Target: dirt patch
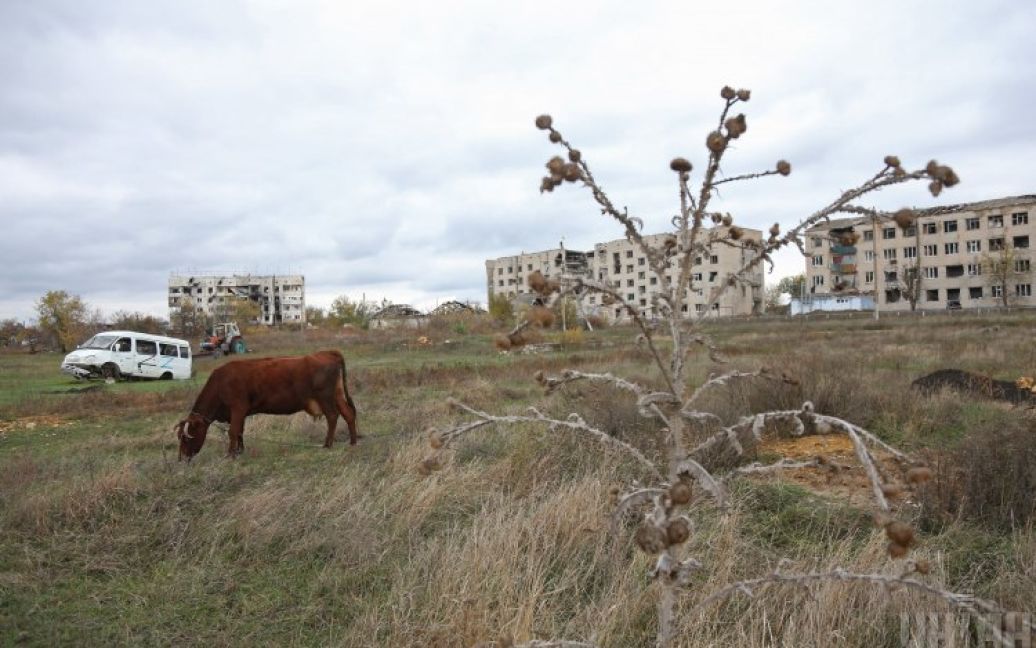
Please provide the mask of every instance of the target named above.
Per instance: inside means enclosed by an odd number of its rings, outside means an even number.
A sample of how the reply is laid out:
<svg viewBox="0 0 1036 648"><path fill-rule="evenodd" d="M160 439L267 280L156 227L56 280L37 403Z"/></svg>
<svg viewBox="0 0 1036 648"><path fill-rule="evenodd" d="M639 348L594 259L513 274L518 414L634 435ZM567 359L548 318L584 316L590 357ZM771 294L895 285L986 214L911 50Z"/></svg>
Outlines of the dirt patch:
<svg viewBox="0 0 1036 648"><path fill-rule="evenodd" d="M7 421L0 420L0 437L12 432L19 431L29 431L43 429L51 429L71 425L72 421L68 420L56 415L38 415L34 416L29 416Z"/></svg>
<svg viewBox="0 0 1036 648"><path fill-rule="evenodd" d="M852 442L848 436L840 434L812 435L794 438L775 438L766 440L759 446L759 452L768 463L774 455L795 460L806 460L822 456L824 462L820 465L780 471L779 478L796 484L813 492L838 498L860 508L871 508L875 501L870 481L856 456ZM894 476L900 472L891 457L872 451L886 483L900 484ZM888 498L893 506L902 503L902 496ZM760 476L756 479L773 479L769 476Z"/></svg>

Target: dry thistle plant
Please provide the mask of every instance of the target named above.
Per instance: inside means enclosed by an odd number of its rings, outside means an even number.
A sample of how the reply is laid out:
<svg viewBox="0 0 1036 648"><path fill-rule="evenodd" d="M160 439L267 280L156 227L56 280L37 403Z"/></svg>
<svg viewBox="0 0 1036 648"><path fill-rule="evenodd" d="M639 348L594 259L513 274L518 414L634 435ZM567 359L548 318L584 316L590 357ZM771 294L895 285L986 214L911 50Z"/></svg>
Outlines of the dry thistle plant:
<svg viewBox="0 0 1036 648"><path fill-rule="evenodd" d="M795 245L805 255L803 232L838 213L866 213L892 219L856 201L891 185L924 180L933 196L960 181L951 168L933 161L918 170L907 170L896 156L887 156L879 171L856 187L849 189L784 233L776 223L762 242L746 237L731 215L714 210L712 203L722 185L791 173L791 163L781 159L769 170L722 177L720 171L731 142L747 133L746 116L736 110L751 98L750 91L725 87L720 92L723 102L717 125L705 138L708 159L697 191L690 189L692 164L681 156L670 161L679 195L679 212L672 220L672 232L655 245L641 233L642 221L614 204L594 177L581 152L565 139L548 114L537 117L534 124L567 154L550 158L540 192L551 192L566 182L586 187L604 215L615 220L647 260L648 268L660 287L653 303L664 324L653 328L611 283L578 277L565 286L534 273L528 283L548 307L568 293L589 292L602 295L602 302L623 307L639 330L636 340L645 348L664 388L656 390L612 374L567 370L557 375L535 375L548 394L581 380L601 383L636 395L639 415L656 420L668 439L663 465L657 465L632 445L591 426L577 412L557 420L532 407L528 414L497 415L478 410L451 398L450 405L467 419L447 430L429 430L431 452L418 468L426 476L446 465L449 446L473 430L492 425L541 424L550 431L583 434L625 455L642 468L643 483L613 492L612 539L622 539L627 516L640 516L633 540L641 551L655 557L651 585L657 592L657 646L669 646L674 640L674 616L678 599L692 591L698 600L690 612L697 613L736 594L751 596L765 585L778 583L807 587L817 582L835 581L909 590L937 598L972 617L1002 642L1008 641L991 619L1002 611L992 602L945 590L922 579L931 568L926 560L909 560L892 574L859 574L838 568L827 572L789 573L783 560L772 572L706 593L695 591L698 572L709 569L708 556L690 556L687 542L695 532L694 513L704 506L728 506L731 481L743 476L814 466L836 470L841 468L822 455L810 459L744 464L743 457L778 430L789 436L840 434L848 437L871 486L876 523L887 537L890 558L906 558L918 539L912 526L894 518L888 499L931 478L930 469L851 422L817 412L809 401L796 410L759 412L728 426L713 413L699 409L705 395L739 381L766 380L796 383L792 376L765 368L752 372L730 371L713 375L700 385L689 386L688 363L696 351L722 365L715 346L699 330L700 318L683 317L684 305L695 286L691 261L722 245L740 249L747 260L739 270L728 275L710 295L705 314L725 291L742 283L750 272L783 247ZM521 345L528 328L545 321L542 312L532 308L526 318L496 343L501 349ZM550 646L590 646L594 644L560 639L516 644L507 639L497 645ZM688 440L704 436L705 425L721 429L693 446ZM895 222L913 220L911 211L896 214ZM661 336L672 340L667 354L659 343ZM887 456L884 466L875 453Z"/></svg>

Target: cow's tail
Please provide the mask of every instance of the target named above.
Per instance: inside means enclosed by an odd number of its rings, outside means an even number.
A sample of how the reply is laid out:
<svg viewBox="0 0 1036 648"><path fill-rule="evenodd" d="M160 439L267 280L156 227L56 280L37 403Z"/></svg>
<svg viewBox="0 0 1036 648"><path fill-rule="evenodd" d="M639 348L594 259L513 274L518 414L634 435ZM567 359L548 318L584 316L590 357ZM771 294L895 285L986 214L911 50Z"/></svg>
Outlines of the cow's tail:
<svg viewBox="0 0 1036 648"><path fill-rule="evenodd" d="M342 385L345 398L347 402L352 409L355 414L357 412L356 407L349 393L347 383L347 377L345 360L343 355L339 353L341 362L342 376Z"/></svg>

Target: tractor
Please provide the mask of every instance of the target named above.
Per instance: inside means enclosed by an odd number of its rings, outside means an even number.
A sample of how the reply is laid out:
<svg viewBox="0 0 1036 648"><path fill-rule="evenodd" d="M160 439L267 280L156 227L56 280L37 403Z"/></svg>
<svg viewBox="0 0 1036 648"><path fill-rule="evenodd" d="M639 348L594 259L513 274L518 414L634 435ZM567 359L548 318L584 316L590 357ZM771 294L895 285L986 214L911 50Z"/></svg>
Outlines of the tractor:
<svg viewBox="0 0 1036 648"><path fill-rule="evenodd" d="M226 354L242 354L247 352L247 347L236 322L228 322L214 325L210 333L203 340L200 345L200 351L197 355L211 355L217 359Z"/></svg>

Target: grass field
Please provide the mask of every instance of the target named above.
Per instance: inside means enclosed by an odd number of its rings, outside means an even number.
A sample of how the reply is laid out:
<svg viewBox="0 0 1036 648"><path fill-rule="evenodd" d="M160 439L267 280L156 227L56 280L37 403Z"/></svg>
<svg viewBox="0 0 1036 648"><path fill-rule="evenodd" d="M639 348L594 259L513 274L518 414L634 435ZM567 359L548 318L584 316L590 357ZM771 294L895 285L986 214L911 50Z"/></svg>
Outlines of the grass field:
<svg viewBox="0 0 1036 648"><path fill-rule="evenodd" d="M617 647L653 645L655 606L647 580L648 558L633 549L628 530L609 538L609 488L642 477L639 467L589 440L528 426L478 432L461 442L444 469L424 479L414 469L428 450L425 429L457 420L444 401L451 395L488 412L522 412L529 404L562 417L572 410L652 456L660 437L624 394L582 384L547 398L531 376L572 366L616 373L651 383L654 374L626 328L584 334L584 342L532 354L498 354L485 335L435 336L428 347L391 334L346 337L275 335L254 338L258 354L281 355L331 347L344 351L363 441L322 450L324 426L305 417L252 417L245 429L246 454L236 460L224 459L226 435L214 431L193 464L178 463L173 426L187 411L212 368L225 360L198 359L192 381L119 383L76 394L84 386L59 373L57 354L0 354L0 645L244 645L469 646L508 634L521 641L559 637ZM765 364L795 375L798 385L751 384L713 397L708 408L729 422L754 409L798 408L808 398L822 412L856 422L906 450L928 457L937 477L918 499L897 502L898 514L924 532L916 554L932 561L931 581L999 601L1007 609L1032 612L1036 606L1036 424L1027 409L946 393L923 399L909 389L911 380L938 368L962 368L1006 380L1036 373L1036 319L1024 313L998 317L796 322L780 320L712 325L711 333L732 367L751 370ZM709 567L687 593L685 607L729 581L768 573L784 557L802 570L838 566L897 574L902 565L886 557L884 536L851 496L853 469L832 482L794 475L741 481L731 511L702 510L691 551ZM942 609L906 592L827 583L808 590L778 589L715 606L707 616L681 616L678 631L683 645L900 645L900 614ZM698 383L720 368L701 357L692 379Z"/></svg>

